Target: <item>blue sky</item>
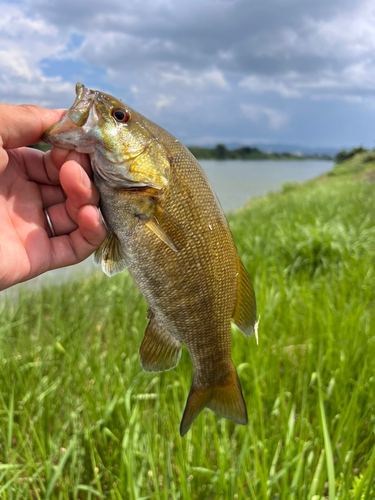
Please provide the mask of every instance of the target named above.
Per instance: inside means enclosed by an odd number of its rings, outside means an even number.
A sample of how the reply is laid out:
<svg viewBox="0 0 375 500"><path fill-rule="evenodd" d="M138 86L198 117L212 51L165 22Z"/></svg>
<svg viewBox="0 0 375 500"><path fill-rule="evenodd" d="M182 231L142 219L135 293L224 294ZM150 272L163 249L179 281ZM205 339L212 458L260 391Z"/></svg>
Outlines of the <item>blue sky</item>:
<svg viewBox="0 0 375 500"><path fill-rule="evenodd" d="M375 2L371 0L178 0L110 0L104 1L90 0L20 0L0 2L0 93L2 102L36 104L48 107L69 107L74 99L74 87L77 80L89 87L112 93L167 129L187 144L260 143L298 144L313 147L350 147L361 144L375 148Z"/></svg>

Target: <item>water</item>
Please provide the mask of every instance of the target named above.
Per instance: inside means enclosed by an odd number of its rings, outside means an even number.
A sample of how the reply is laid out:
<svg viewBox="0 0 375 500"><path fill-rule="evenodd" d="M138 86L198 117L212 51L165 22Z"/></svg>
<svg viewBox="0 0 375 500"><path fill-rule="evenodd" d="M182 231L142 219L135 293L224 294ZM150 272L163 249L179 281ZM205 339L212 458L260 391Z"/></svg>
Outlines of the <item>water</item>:
<svg viewBox="0 0 375 500"><path fill-rule="evenodd" d="M201 161L200 163L207 175L221 203L222 207L225 212L229 212L238 208L251 198L265 195L271 191L275 191L281 188L283 183L289 181L294 181L303 182L318 176L330 170L333 166L333 162L319 161L239 161L232 160L228 161Z"/></svg>
<svg viewBox="0 0 375 500"><path fill-rule="evenodd" d="M261 196L273 191L280 189L283 183L289 181L295 181L302 182L320 175L332 169L333 163L324 161L213 161L200 161L218 197L224 211L229 212L238 208L251 198ZM0 293L0 297L7 295L17 294L20 288L29 287L33 288L46 284L56 284L73 278L86 276L101 268L94 266L92 256L83 263L67 268L52 271L27 282Z"/></svg>

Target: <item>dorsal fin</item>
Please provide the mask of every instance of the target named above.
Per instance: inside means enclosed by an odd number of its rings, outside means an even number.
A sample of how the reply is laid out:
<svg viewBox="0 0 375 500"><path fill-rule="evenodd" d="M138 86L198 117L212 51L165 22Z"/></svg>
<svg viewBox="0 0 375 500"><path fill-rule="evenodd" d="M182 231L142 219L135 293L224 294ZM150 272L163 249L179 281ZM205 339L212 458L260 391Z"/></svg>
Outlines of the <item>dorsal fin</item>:
<svg viewBox="0 0 375 500"><path fill-rule="evenodd" d="M256 321L256 301L253 286L250 278L239 256L237 256L238 281L237 292L237 301L232 320L243 334L247 337L251 337L254 333L254 328Z"/></svg>
<svg viewBox="0 0 375 500"><path fill-rule="evenodd" d="M108 231L105 239L101 245L96 251L94 255L94 261L102 266L102 270L109 276L112 276L125 270L131 263L129 259L124 252L120 241L115 233Z"/></svg>
<svg viewBox="0 0 375 500"><path fill-rule="evenodd" d="M148 228L170 248L175 252L177 252L183 248L186 244L186 239L181 225L173 218L169 212L157 204L154 211L153 217L145 222Z"/></svg>
<svg viewBox="0 0 375 500"><path fill-rule="evenodd" d="M148 317L151 318L147 326L139 352L141 365L145 371L157 372L172 369L177 365L181 356L181 342L175 338L159 326L153 314L148 313Z"/></svg>

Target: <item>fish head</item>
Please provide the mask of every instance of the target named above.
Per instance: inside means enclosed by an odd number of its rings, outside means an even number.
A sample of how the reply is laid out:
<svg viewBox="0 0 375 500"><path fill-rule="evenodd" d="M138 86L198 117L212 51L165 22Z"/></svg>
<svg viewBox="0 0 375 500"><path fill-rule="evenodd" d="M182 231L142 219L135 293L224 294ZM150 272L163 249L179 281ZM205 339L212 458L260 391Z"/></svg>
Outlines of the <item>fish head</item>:
<svg viewBox="0 0 375 500"><path fill-rule="evenodd" d="M89 154L94 172L103 179L105 183L112 187L119 188L149 186L161 189L168 184L170 165L168 154L157 138L149 130L147 126L148 120L120 100L108 94L95 90L88 89L80 83L76 84L76 98L73 104L64 117L47 130L43 137L44 141L53 145Z"/></svg>

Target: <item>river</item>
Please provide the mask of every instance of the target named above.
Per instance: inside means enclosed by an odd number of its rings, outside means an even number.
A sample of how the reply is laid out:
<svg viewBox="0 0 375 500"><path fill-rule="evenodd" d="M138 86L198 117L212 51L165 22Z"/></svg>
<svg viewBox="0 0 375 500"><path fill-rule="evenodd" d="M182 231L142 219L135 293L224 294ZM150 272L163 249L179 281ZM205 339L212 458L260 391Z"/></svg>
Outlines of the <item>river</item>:
<svg viewBox="0 0 375 500"><path fill-rule="evenodd" d="M221 203L222 207L225 212L233 211L241 206L247 201L252 198L265 195L271 191L275 191L281 188L283 183L289 181L294 181L303 182L318 176L330 170L333 166L333 162L319 161L248 161L230 160L228 161L201 161L200 163L207 175Z"/></svg>
<svg viewBox="0 0 375 500"><path fill-rule="evenodd" d="M280 189L283 183L289 181L303 182L323 174L332 168L333 163L325 161L241 161L238 160L219 161L206 160L200 162L208 177L216 193L225 212L231 212L243 205L249 199L267 194L268 192ZM27 282L16 286L4 291L0 292L0 299L6 296L16 294L22 288L37 288L45 284L55 284L69 279L86 276L99 267L94 267L92 256L82 263L72 267L52 271Z"/></svg>

